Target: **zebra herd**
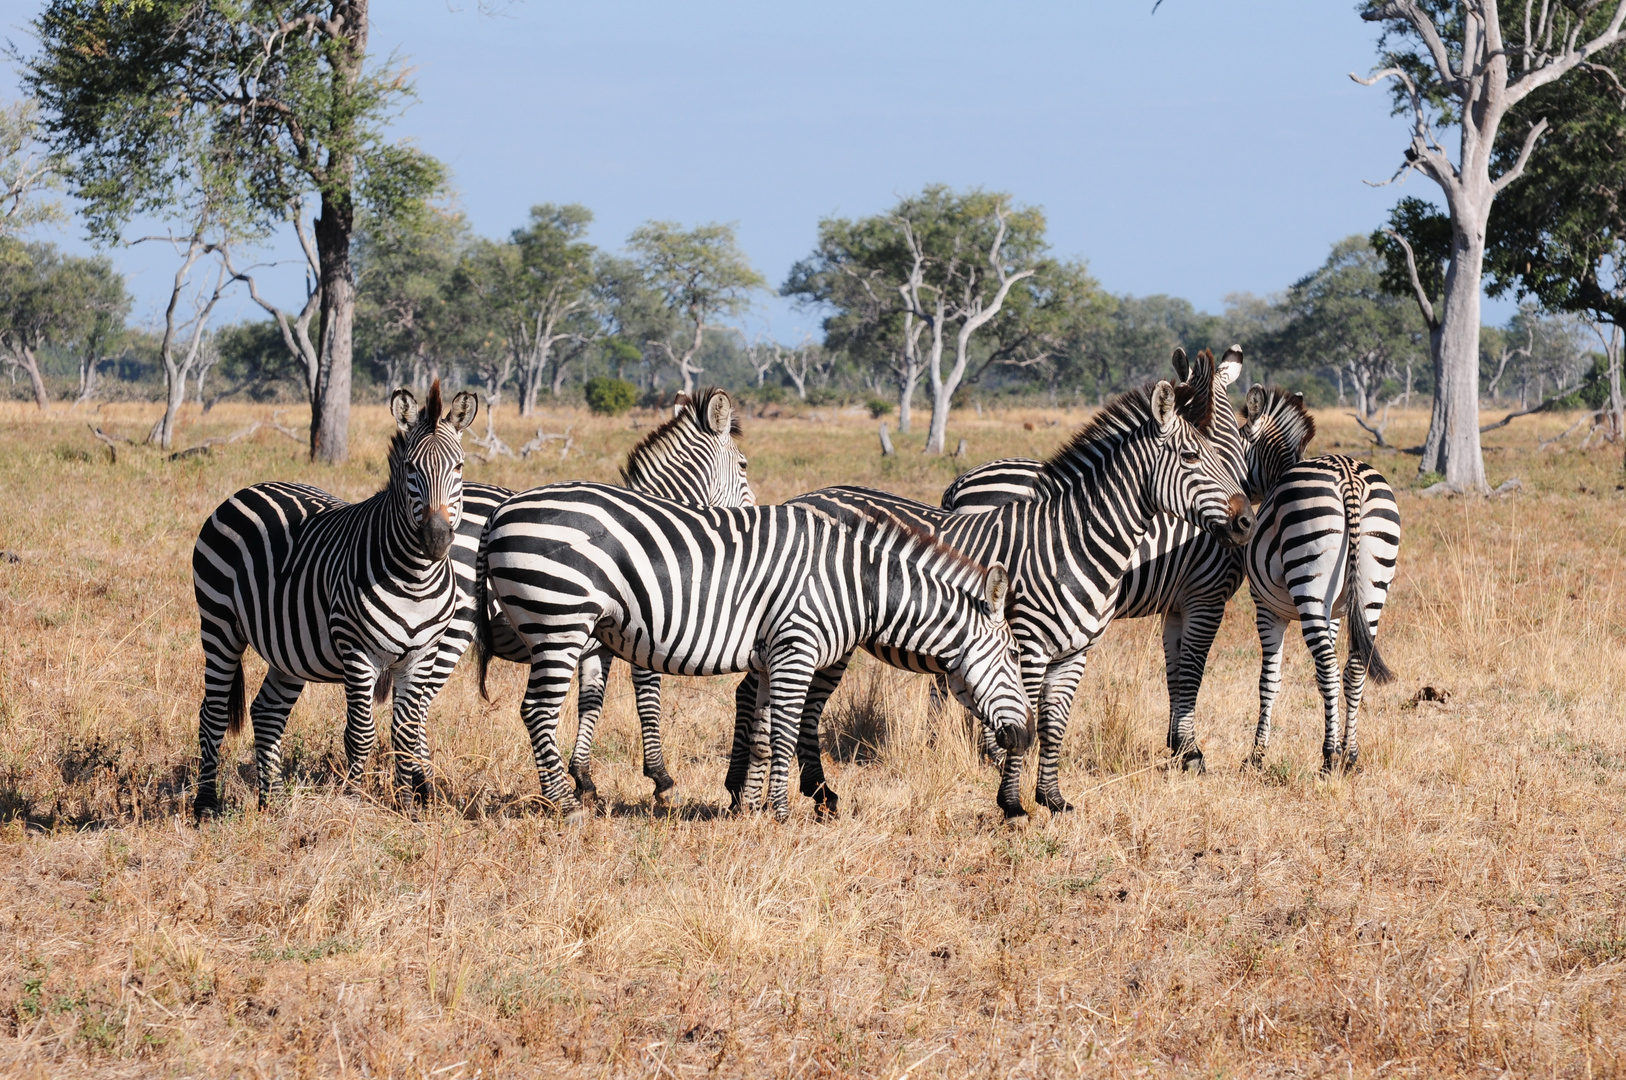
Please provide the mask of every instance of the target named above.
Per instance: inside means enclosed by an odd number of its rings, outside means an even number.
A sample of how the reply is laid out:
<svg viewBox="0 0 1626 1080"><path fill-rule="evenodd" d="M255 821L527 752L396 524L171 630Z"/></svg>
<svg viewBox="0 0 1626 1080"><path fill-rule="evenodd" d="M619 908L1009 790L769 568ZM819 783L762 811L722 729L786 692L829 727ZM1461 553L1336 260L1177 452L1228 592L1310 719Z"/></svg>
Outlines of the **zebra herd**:
<svg viewBox="0 0 1626 1080"><path fill-rule="evenodd" d="M251 719L261 805L281 790L281 731L306 681L345 684L348 778L357 780L374 744L373 707L391 696L396 788L408 803L430 797L426 710L471 643L478 654L482 694L494 656L530 667L521 708L545 805L578 820L595 801L590 752L612 657L632 664L645 763L658 804L673 794L660 743L660 676L740 673L727 786L735 810L766 805L786 819L791 758L820 818L836 813L837 797L822 775L821 713L857 648L901 669L933 674L981 723L983 747L1002 770L997 803L1008 819L1026 816L1019 790L1025 752L1038 740L1037 802L1056 813L1070 808L1058 784L1061 743L1088 655L1112 619L1162 614L1170 707L1168 748L1188 768L1204 767L1193 724L1199 687L1226 601L1249 579L1263 651L1255 766L1267 745L1287 623L1300 622L1325 703L1324 769L1355 765L1356 719L1366 677L1389 678L1374 639L1398 552L1399 523L1393 491L1375 470L1346 456L1301 460L1315 427L1300 396L1253 387L1240 425L1226 393L1240 371L1241 351L1174 353L1177 378L1119 395L1047 461L998 460L960 475L936 508L872 489L836 486L760 507L749 484L734 405L722 390L703 390L633 449L618 486L573 481L518 492L462 481L461 437L479 407L468 392L444 401L437 381L422 406L403 388L390 401L396 424L385 490L353 506L308 485L263 482L233 494L203 525L192 558L205 661L196 816L219 812L219 750L225 733ZM557 743L558 714L573 678L578 681L578 736L567 765ZM268 662L268 675L246 711L241 656L250 645ZM1350 621L1350 658L1340 677L1335 647L1341 622Z"/></svg>

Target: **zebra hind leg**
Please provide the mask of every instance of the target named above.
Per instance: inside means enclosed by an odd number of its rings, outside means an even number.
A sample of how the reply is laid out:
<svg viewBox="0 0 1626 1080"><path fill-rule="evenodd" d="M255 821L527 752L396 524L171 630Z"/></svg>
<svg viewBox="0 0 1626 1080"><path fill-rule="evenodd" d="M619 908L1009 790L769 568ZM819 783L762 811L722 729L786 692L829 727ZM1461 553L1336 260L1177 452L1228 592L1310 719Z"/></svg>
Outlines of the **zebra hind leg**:
<svg viewBox="0 0 1626 1080"><path fill-rule="evenodd" d="M287 719L303 688L304 681L271 668L268 673L250 709L254 735L256 764L260 808L265 809L271 799L280 797L284 791L284 780L281 743ZM369 684L367 695L370 702L372 689Z"/></svg>
<svg viewBox="0 0 1626 1080"><path fill-rule="evenodd" d="M1345 724L1344 745L1341 767L1348 772L1356 771L1358 763L1359 751L1357 733L1358 715L1367 676L1367 663L1353 652L1349 657L1343 672L1343 688L1345 712Z"/></svg>
<svg viewBox="0 0 1626 1080"><path fill-rule="evenodd" d="M590 642L582 654L578 665L577 735L568 770L576 788L577 797L583 805L591 809L597 805L596 788L591 778L591 757L597 722L601 717L611 659L608 651Z"/></svg>
<svg viewBox="0 0 1626 1080"><path fill-rule="evenodd" d="M666 808L677 805L679 798L673 791L675 782L665 767L661 727L662 709L660 673L633 666L632 675L639 718L643 757L643 774L654 784L653 799L656 808Z"/></svg>
<svg viewBox="0 0 1626 1080"><path fill-rule="evenodd" d="M739 813L746 809L743 798L751 766L751 748L754 729L760 676L754 671L746 674L736 688L735 703L735 725L728 770L725 779L725 788L731 795L729 813Z"/></svg>
<svg viewBox="0 0 1626 1080"><path fill-rule="evenodd" d="M1206 773L1206 763L1195 734L1195 720L1197 704L1213 642L1224 614L1225 599L1221 598L1216 604L1192 603L1185 614L1185 623L1176 671L1170 673L1171 701L1176 701L1177 718L1171 718L1176 730L1176 739L1183 769L1201 775Z"/></svg>
<svg viewBox="0 0 1626 1080"><path fill-rule="evenodd" d="M193 808L195 820L218 815L222 809L219 776L220 751L227 731L240 729L244 713L244 674L242 668L243 645L215 640L206 635L203 642L205 654L204 684L205 694L199 710L199 739L200 759L198 783Z"/></svg>
<svg viewBox="0 0 1626 1080"><path fill-rule="evenodd" d="M1259 684L1259 696L1260 706L1253 748L1245 762L1244 768L1260 769L1269 743L1274 705L1280 688L1282 658L1287 622L1260 606L1256 612L1256 626L1261 646L1262 657Z"/></svg>
<svg viewBox="0 0 1626 1080"><path fill-rule="evenodd" d="M1323 701L1324 723L1323 758L1322 775L1329 775L1340 770L1342 766L1342 729L1340 718L1342 683L1336 652L1340 620L1323 620L1312 618L1302 620L1301 625L1316 668L1316 679Z"/></svg>
<svg viewBox="0 0 1626 1080"><path fill-rule="evenodd" d="M823 769L820 725L824 709L839 684L850 660L850 654L832 665L814 673L803 707L798 734L797 754L801 770L801 793L815 800L815 821L832 821L837 818L839 797L828 784Z"/></svg>
<svg viewBox="0 0 1626 1080"><path fill-rule="evenodd" d="M588 641L588 632L582 631L550 635L550 639L534 648L530 675L521 707L521 717L530 738L543 804L564 815L568 824L582 824L586 819L586 811L570 789L558 749L557 728L559 713L578 664L579 658Z"/></svg>

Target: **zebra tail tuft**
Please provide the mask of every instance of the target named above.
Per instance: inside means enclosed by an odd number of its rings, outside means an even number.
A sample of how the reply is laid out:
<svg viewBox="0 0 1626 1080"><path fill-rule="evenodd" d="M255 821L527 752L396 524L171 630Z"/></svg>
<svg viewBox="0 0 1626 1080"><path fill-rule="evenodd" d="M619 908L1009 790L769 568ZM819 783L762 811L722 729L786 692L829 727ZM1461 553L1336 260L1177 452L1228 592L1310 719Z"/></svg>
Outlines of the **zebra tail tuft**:
<svg viewBox="0 0 1626 1080"><path fill-rule="evenodd" d="M1394 680L1394 674L1381 657L1370 626L1365 617L1365 607L1361 599L1359 560L1361 540L1361 506L1365 485L1356 478L1352 468L1346 471L1341 484L1349 539L1349 548L1346 561L1345 604L1344 621L1348 629L1351 655L1361 658L1367 669L1367 676L1379 686Z"/></svg>
<svg viewBox="0 0 1626 1080"><path fill-rule="evenodd" d="M240 661L229 689L227 701L227 732L234 735L242 730L246 713L246 699L243 669Z"/></svg>
<svg viewBox="0 0 1626 1080"><path fill-rule="evenodd" d="M393 674L386 671L380 674L375 684L373 695L374 706L382 705L389 699L393 684Z"/></svg>

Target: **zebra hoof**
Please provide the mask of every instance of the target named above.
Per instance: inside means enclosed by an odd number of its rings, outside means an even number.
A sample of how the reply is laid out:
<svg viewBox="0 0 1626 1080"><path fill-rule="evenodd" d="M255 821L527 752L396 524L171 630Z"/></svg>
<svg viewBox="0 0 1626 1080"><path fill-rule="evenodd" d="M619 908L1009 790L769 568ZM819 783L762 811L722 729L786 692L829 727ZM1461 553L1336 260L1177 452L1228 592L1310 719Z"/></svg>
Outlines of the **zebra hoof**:
<svg viewBox="0 0 1626 1080"><path fill-rule="evenodd" d="M586 825L589 817L589 813L586 807L579 806L564 814L564 823L567 827L580 828Z"/></svg>
<svg viewBox="0 0 1626 1080"><path fill-rule="evenodd" d="M782 807L777 806L773 808L773 817L776 824L783 825L787 823L789 818L789 813L788 806Z"/></svg>
<svg viewBox="0 0 1626 1080"><path fill-rule="evenodd" d="M1241 770L1245 772L1250 771L1257 772L1262 770L1263 764L1263 750L1256 749L1244 759Z"/></svg>
<svg viewBox="0 0 1626 1080"><path fill-rule="evenodd" d="M815 810L815 820L822 823L832 822L838 819L838 798L835 793L825 789L821 797L816 797Z"/></svg>
<svg viewBox="0 0 1626 1080"><path fill-rule="evenodd" d="M1012 810L1004 809L1005 819L1004 823L1007 829L1014 830L1022 830L1027 828L1031 820L1027 812L1023 809Z"/></svg>
<svg viewBox="0 0 1626 1080"><path fill-rule="evenodd" d="M1183 755L1181 760L1182 770L1204 776L1207 772L1204 757L1201 751L1194 748Z"/></svg>
<svg viewBox="0 0 1626 1080"><path fill-rule="evenodd" d="M199 796L194 800L193 811L194 823L201 825L204 821L217 819L221 813L221 807L217 798Z"/></svg>

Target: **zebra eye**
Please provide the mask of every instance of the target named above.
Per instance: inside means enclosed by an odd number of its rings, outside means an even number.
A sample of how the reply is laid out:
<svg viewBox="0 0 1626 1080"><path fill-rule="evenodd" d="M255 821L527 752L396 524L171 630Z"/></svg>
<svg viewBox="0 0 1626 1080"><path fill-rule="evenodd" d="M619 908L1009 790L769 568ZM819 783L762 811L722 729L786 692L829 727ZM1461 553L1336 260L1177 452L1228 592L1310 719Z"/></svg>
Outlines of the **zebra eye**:
<svg viewBox="0 0 1626 1080"><path fill-rule="evenodd" d="M1190 450L1185 450L1180 453L1180 457L1182 462L1187 465L1197 465L1201 457L1198 452Z"/></svg>

